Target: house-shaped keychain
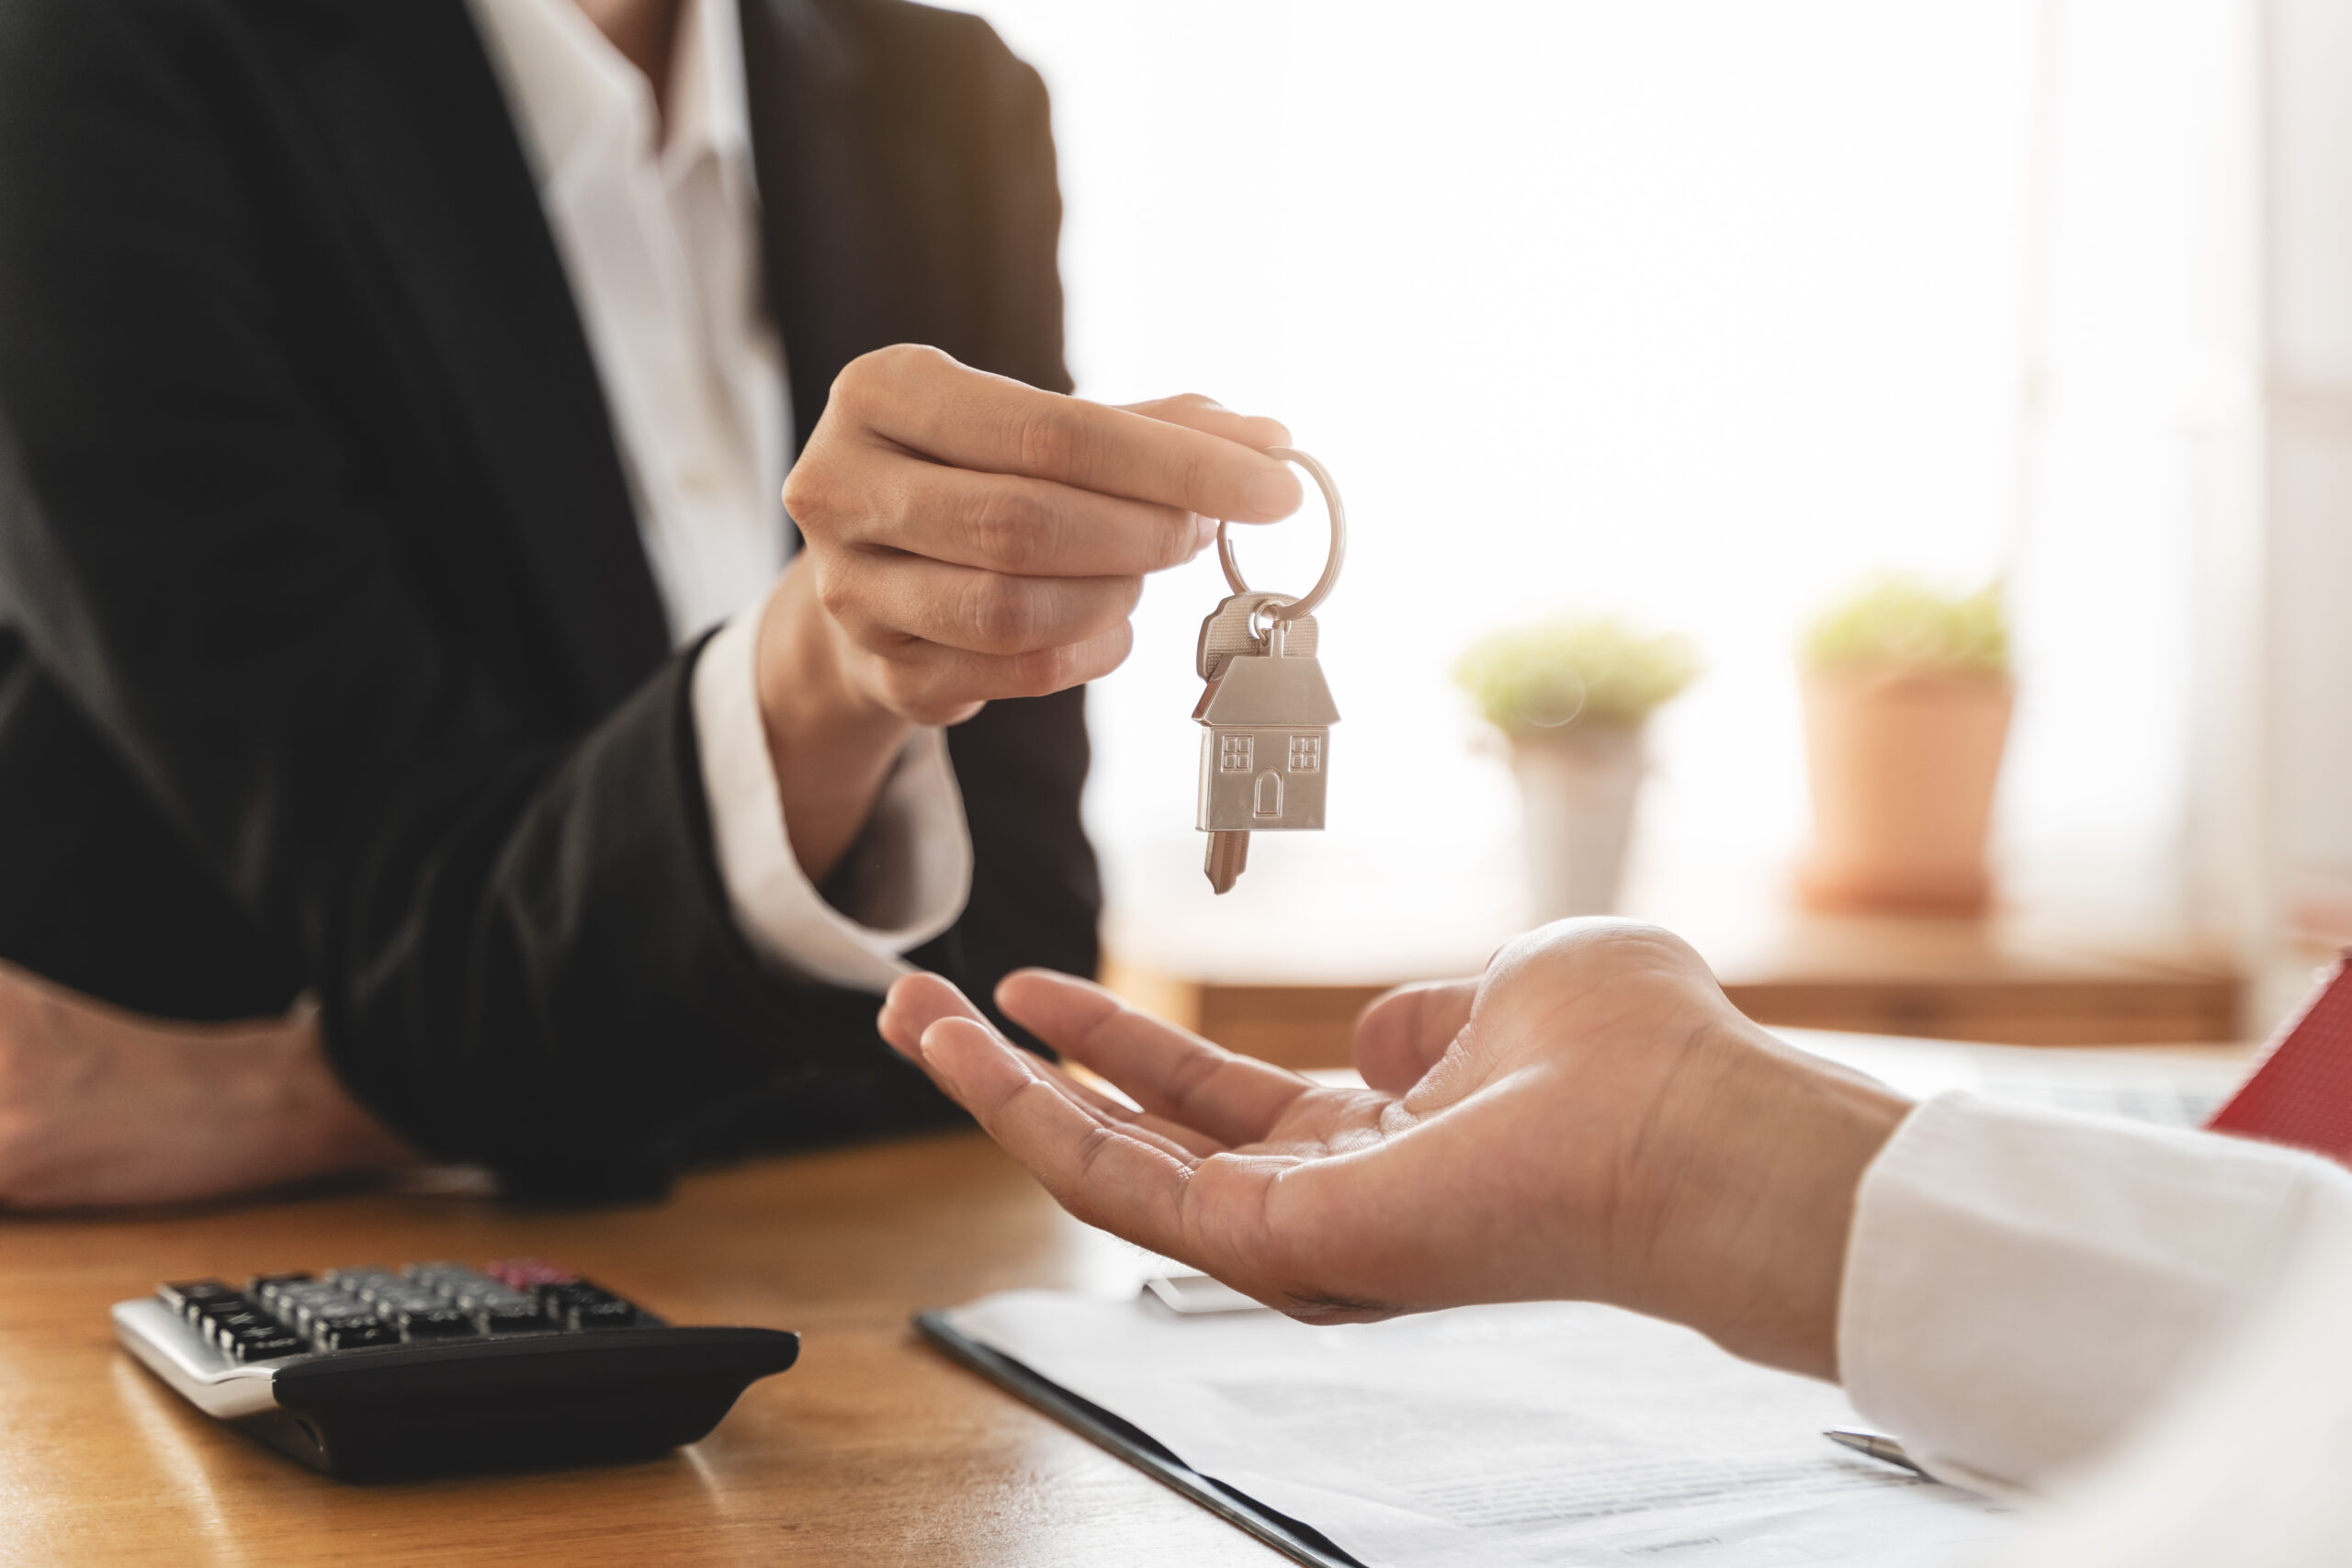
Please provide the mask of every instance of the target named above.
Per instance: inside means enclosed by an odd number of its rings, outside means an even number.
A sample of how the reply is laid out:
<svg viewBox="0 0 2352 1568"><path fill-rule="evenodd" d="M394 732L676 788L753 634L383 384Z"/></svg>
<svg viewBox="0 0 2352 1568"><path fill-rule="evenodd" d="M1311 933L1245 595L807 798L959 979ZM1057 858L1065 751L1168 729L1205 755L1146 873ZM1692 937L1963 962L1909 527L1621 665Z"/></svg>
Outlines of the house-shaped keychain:
<svg viewBox="0 0 2352 1568"><path fill-rule="evenodd" d="M1324 827L1326 765L1330 727L1340 717L1317 659L1271 652L1228 657L1197 705L1193 717L1204 728L1201 766L1199 829L1214 833L1319 829Z"/></svg>

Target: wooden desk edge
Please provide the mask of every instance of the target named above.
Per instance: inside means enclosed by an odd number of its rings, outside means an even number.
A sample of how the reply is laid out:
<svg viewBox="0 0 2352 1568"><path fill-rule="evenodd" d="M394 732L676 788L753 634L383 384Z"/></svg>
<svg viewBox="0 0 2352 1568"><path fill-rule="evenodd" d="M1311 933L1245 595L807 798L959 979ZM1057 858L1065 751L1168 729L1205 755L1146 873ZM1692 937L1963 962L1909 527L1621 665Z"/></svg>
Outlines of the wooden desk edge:
<svg viewBox="0 0 2352 1568"><path fill-rule="evenodd" d="M1727 983L1725 995L1749 1017L1765 1025L2026 1045L2073 1046L2226 1043L2239 1038L2245 982L2234 975L2213 973L2097 977L1940 978L1792 978ZM1271 984L1189 979L1113 958L1104 966L1104 982L1132 1003L1229 1048L1300 1069L1347 1066L1354 1021L1365 1006L1390 987L1376 984Z"/></svg>

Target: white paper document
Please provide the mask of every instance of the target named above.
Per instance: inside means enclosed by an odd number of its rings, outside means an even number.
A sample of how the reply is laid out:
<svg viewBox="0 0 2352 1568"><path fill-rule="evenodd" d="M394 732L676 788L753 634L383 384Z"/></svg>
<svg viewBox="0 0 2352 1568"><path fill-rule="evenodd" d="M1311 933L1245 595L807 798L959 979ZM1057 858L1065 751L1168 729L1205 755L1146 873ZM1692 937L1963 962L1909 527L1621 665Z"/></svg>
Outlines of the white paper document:
<svg viewBox="0 0 2352 1568"><path fill-rule="evenodd" d="M1987 1499L1907 1475L1836 1447L1821 1432L1860 1424L1835 1387L1741 1362L1690 1331L1610 1308L1569 1303L1477 1307L1363 1325L1311 1328L1269 1312L1182 1318L1153 1300L1105 1301L1054 1292L1014 1291L945 1314L955 1328L1148 1433L1197 1472L1315 1529L1372 1568L1646 1562L1968 1564L2012 1528L2008 1509Z"/></svg>

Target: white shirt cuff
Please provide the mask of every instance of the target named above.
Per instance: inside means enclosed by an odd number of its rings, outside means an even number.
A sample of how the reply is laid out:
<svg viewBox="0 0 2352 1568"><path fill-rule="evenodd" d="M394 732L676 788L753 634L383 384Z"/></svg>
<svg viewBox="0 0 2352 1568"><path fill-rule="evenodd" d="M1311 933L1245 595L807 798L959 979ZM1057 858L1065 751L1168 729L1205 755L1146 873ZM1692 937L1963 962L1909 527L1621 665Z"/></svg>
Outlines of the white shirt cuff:
<svg viewBox="0 0 2352 1568"><path fill-rule="evenodd" d="M2309 1156L2237 1139L2088 1118L1948 1093L1915 1110L1866 1173L1860 1190L1843 1282L1838 1337L1841 1378L1855 1406L1939 1476L1986 1490L2035 1486L2099 1456L2222 1344L2283 1277L2315 1204L2343 1204L2352 1177Z"/></svg>
<svg viewBox="0 0 2352 1568"><path fill-rule="evenodd" d="M972 845L943 730L924 728L913 734L881 787L847 880L846 909L831 906L807 877L791 848L757 697L754 657L763 604L737 615L705 645L693 673L691 697L704 786L718 862L733 919L762 960L797 977L878 993L912 968L900 955L943 933L959 916L970 894Z"/></svg>

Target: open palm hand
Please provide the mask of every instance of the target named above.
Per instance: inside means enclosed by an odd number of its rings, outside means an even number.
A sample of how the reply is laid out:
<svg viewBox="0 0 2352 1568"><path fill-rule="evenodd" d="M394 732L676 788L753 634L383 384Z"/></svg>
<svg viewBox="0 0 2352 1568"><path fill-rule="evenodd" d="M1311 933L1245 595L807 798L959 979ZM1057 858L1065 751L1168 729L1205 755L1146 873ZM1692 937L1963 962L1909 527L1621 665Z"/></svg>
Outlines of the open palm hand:
<svg viewBox="0 0 2352 1568"><path fill-rule="evenodd" d="M1854 1184L1904 1109L1881 1089L1779 1045L1732 1010L1695 953L1668 932L1622 922L1579 920L1544 929L1505 947L1479 979L1409 987L1383 998L1359 1022L1355 1055L1366 1087L1332 1088L1214 1045L1134 1010L1097 986L1033 970L1008 977L997 998L1009 1016L1132 1099L1131 1106L1011 1045L945 981L918 975L894 987L881 1019L885 1038L922 1065L1073 1213L1309 1321L1348 1321L1468 1302L1560 1297L1610 1301L1690 1323L1746 1354L1813 1371L1831 1370L1836 1292Z"/></svg>

